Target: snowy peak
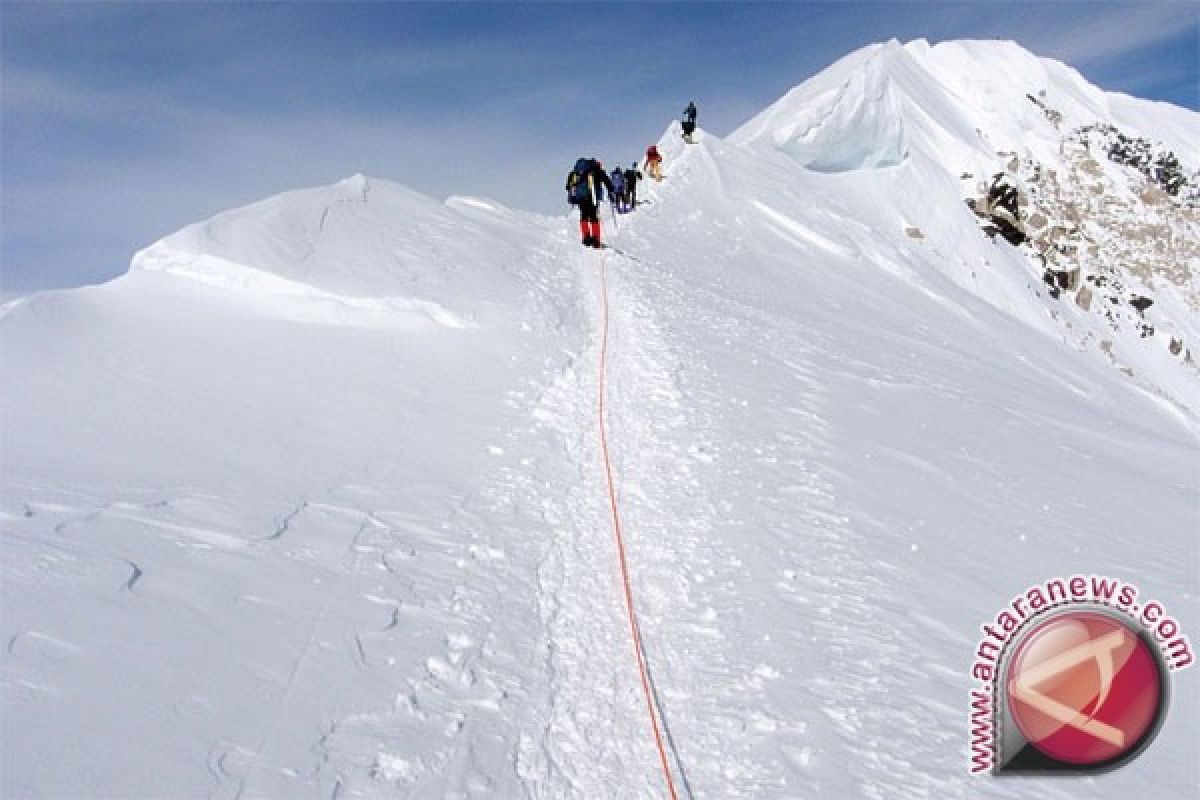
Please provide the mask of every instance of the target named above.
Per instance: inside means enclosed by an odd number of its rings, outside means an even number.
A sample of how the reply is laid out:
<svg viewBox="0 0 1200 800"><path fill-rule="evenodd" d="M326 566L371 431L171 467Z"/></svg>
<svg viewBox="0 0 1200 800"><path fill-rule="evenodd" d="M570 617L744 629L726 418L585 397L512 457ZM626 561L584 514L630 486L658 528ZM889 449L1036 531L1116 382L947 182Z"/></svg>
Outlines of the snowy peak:
<svg viewBox="0 0 1200 800"><path fill-rule="evenodd" d="M1196 320L1200 295L1200 171L1200 120L1194 112L1101 91L1065 64L1035 56L1012 42L959 41L933 45L922 40L871 45L851 54L793 90L736 131L718 160L758 176L745 182L754 207L807 241L839 242L853 220L871 231L871 261L883 270L929 286L929 270L938 271L991 304L1076 349L1092 352L1149 390L1200 412L1196 365L1191 354L1200 338ZM790 183L794 191L772 198L758 189L768 181ZM996 209L1003 192L994 182L1011 187L1010 211ZM855 210L846 219L826 212L844 204Z"/></svg>
<svg viewBox="0 0 1200 800"><path fill-rule="evenodd" d="M1057 61L1038 57L1009 41L953 41L931 45L924 39L902 44L897 41L867 46L849 55L796 88L737 130L729 139L736 144L765 144L783 151L811 169L826 172L894 166L916 151L935 164L952 155L957 163L989 155L997 149L1025 148L1047 157L1056 145L1055 127L1074 128L1098 122L1116 124L1138 133L1149 112L1154 130L1185 159L1196 163L1200 141L1184 133L1185 110L1107 93L1089 84L1077 71ZM1058 113L1057 121L1049 119L1026 100L1030 96L1045 97Z"/></svg>
<svg viewBox="0 0 1200 800"><path fill-rule="evenodd" d="M869 46L848 56L794 90L734 133L730 140L737 144L764 143L783 151L810 169L827 173L896 166L916 152L934 162L948 151L985 153L990 149L975 121L951 90L923 62L929 47L923 41L904 46L894 40L886 44Z"/></svg>

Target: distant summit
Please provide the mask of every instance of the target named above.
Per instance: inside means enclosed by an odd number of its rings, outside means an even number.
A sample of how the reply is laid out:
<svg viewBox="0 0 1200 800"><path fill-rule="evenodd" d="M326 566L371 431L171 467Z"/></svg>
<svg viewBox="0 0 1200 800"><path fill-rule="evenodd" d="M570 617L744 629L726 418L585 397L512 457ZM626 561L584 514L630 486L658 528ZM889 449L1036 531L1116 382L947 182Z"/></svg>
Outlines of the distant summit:
<svg viewBox="0 0 1200 800"><path fill-rule="evenodd" d="M941 218L959 213L949 186L976 211L986 234L1002 235L1022 252L1030 292L1077 306L1071 311L1051 305L1047 311L1073 346L1097 350L1128 375L1137 376L1175 397L1195 395L1200 348L1200 136L1200 115L1181 108L1102 91L1061 62L1037 57L1012 42L955 41L932 45L921 39L903 45L895 40L857 50L796 88L733 133L728 141L741 148L784 154L810 172L853 173L845 178L864 186L907 179L866 175L865 171L894 170L936 178L937 190L905 199L902 187L879 188L875 203L895 202L898 215ZM974 269L968 282L990 301L1011 307L1014 300L978 286ZM954 265L956 245L948 245L941 263L956 280L967 278ZM933 220L910 229L920 239L940 223ZM1009 209L1000 201L1007 190Z"/></svg>
<svg viewBox="0 0 1200 800"><path fill-rule="evenodd" d="M1186 163L1200 164L1200 137L1194 133L1196 113L1178 107L1106 92L1088 83L1076 70L1055 60L1038 57L1011 41L951 41L932 45L920 38L904 45L895 40L858 49L795 88L728 137L733 144L764 142L820 169L853 168L858 162L853 158L836 159L840 151L861 153L863 165L891 166L913 150L933 160L969 161L973 157L989 157L995 149L1024 147L1043 157L1056 151L1056 137L1046 130L1039 109L1028 107L1027 95L1048 94L1066 130L1102 122L1164 142Z"/></svg>

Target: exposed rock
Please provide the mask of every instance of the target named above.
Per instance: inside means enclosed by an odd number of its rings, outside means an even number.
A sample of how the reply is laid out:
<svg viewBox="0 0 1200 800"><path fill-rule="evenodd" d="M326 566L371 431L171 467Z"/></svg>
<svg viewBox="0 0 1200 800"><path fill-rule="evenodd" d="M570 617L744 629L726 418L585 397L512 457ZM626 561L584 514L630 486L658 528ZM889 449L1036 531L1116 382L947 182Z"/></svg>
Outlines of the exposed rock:
<svg viewBox="0 0 1200 800"><path fill-rule="evenodd" d="M1048 268L1043 272L1043 281L1049 286L1058 290L1066 290L1073 291L1079 288L1080 284L1080 271L1078 267L1068 270L1060 270ZM1053 296L1057 296L1056 292Z"/></svg>
<svg viewBox="0 0 1200 800"><path fill-rule="evenodd" d="M1078 165L1081 172L1084 174L1094 178L1098 178L1103 176L1103 170L1099 162L1089 157L1082 160Z"/></svg>
<svg viewBox="0 0 1200 800"><path fill-rule="evenodd" d="M1090 310L1093 296L1092 290L1086 286L1081 286L1076 294L1075 299L1078 306L1085 311Z"/></svg>
<svg viewBox="0 0 1200 800"><path fill-rule="evenodd" d="M1136 169L1168 195L1179 198L1182 192L1185 199L1195 199L1197 190L1197 174L1189 176L1174 153L1161 145L1141 137L1131 136L1110 125L1096 124L1081 129L1075 134L1089 148L1093 143L1102 148L1109 159L1115 163Z"/></svg>
<svg viewBox="0 0 1200 800"><path fill-rule="evenodd" d="M1001 236L1016 247L1029 240L1022 219L1021 207L1028 204L1028 196L1020 188L1018 182L1005 172L999 172L994 175L990 184L981 183L979 189L983 196L966 199L967 206L985 222L982 229L990 237Z"/></svg>
<svg viewBox="0 0 1200 800"><path fill-rule="evenodd" d="M1039 162L1030 152L997 151L997 166L1004 170L972 187L976 195L967 201L988 237L1001 236L1025 253L1030 270L1028 286L1040 296L1037 275L1052 299L1070 291L1078 308L1093 322L1074 326L1071 316L1058 314L1053 306L1046 311L1062 325L1066 338L1085 348L1098 347L1115 367L1124 365L1114 356L1118 349L1136 363L1136 348L1167 340L1172 354L1183 357L1181 368L1195 369L1179 332L1188 324L1176 316L1200 313L1200 275L1194 274L1200 264L1200 171L1186 169L1165 146L1125 134L1113 126L1094 125L1062 133L1053 166ZM1054 121L1043 94L1027 98ZM1183 304L1167 301L1157 287L1168 285ZM1158 298L1153 324L1144 316Z"/></svg>
<svg viewBox="0 0 1200 800"><path fill-rule="evenodd" d="M1059 127L1063 121L1063 117L1062 113L1047 106L1044 100L1046 93L1045 89L1039 91L1037 98L1029 94L1025 95L1032 103L1040 108L1045 116L1055 127Z"/></svg>
<svg viewBox="0 0 1200 800"><path fill-rule="evenodd" d="M992 238L999 235L1011 244L1015 246L1019 246L1025 242L1027 238L1023 232L1011 222L1004 219L993 218L990 224L984 226L983 231Z"/></svg>
<svg viewBox="0 0 1200 800"><path fill-rule="evenodd" d="M1130 305L1134 307L1139 313L1143 312L1153 304L1153 300L1149 298L1139 295L1134 295L1130 301Z"/></svg>
<svg viewBox="0 0 1200 800"><path fill-rule="evenodd" d="M923 239L925 238L923 233L919 227L912 226L908 226L905 228L905 232L910 238L917 239Z"/></svg>
<svg viewBox="0 0 1200 800"><path fill-rule="evenodd" d="M1077 228L1083 219L1083 213L1079 204L1073 201L1069 200L1063 203L1061 211L1065 220L1071 223L1073 227Z"/></svg>
<svg viewBox="0 0 1200 800"><path fill-rule="evenodd" d="M1149 205L1156 205L1160 206L1168 202L1170 196L1162 189L1154 184L1148 183L1139 195L1139 200Z"/></svg>
<svg viewBox="0 0 1200 800"><path fill-rule="evenodd" d="M1059 273L1065 277L1066 284L1062 287L1068 290L1073 291L1077 290L1080 286L1081 270L1076 266L1072 268Z"/></svg>

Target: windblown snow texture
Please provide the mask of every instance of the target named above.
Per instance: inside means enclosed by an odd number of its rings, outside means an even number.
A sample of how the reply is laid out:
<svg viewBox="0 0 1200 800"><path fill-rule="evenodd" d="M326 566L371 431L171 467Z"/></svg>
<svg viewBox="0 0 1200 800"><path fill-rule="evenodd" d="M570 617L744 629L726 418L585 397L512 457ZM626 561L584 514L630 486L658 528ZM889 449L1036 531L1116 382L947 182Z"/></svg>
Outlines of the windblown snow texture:
<svg viewBox="0 0 1200 800"><path fill-rule="evenodd" d="M357 176L330 187L288 193L184 229L137 254L130 273L104 286L29 296L0 311L4 372L2 431L3 698L0 793L7 797L643 798L664 796L623 612L595 426L601 258L610 273L609 432L639 615L665 718L695 798L1046 798L1189 797L1197 795L1197 686L1189 673L1173 682L1172 712L1157 740L1135 764L1097 779L1013 782L967 776L965 707L977 628L1026 585L1082 571L1123 577L1161 600L1194 634L1197 629L1197 379L1153 342L1117 341L1126 373L1071 331L1105 332L1106 320L1041 292L1027 252L986 238L963 202L961 171L989 174L1002 150L1056 163L1055 128L1027 95L1044 96L1071 128L1101 122L1161 142L1192 168L1200 161L1196 114L1095 90L1068 68L1000 43L866 47L802 85L725 140L702 131L685 147L673 127L661 140L669 180L644 184L652 204L604 229L619 250L582 251L571 219L539 217L470 197L437 202L385 181ZM1146 287L1177 298L1175 317L1197 331L1192 285Z"/></svg>

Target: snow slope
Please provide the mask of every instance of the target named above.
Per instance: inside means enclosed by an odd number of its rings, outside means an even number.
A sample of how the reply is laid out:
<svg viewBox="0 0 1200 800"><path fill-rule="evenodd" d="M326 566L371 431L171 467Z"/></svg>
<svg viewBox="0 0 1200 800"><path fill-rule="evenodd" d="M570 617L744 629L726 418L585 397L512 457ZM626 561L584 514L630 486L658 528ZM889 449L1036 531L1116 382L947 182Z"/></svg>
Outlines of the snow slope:
<svg viewBox="0 0 1200 800"><path fill-rule="evenodd" d="M580 251L570 218L543 218L467 197L441 203L361 175L330 187L290 193L194 225L138 253L130 273L105 286L20 298L2 315L3 700L0 791L5 797L647 798L664 796L623 612L595 424L602 267L609 275L609 432L642 630L686 795L698 798L885 797L1190 797L1198 792L1195 676L1178 674L1166 727L1136 764L1095 779L1017 782L967 776L965 703L978 627L1026 585L1077 572L1122 576L1157 596L1188 629L1197 623L1197 387L1146 361L1135 381L1063 340L1052 300L1030 291L1022 254L982 236L939 152L986 160L1005 114L1001 88L970 105L945 76L970 60L1012 62L1007 44L873 47L848 57L724 141L701 131L694 147L664 135L667 181L647 186L648 205L605 229L618 251ZM1166 140L1136 102L1076 86L1081 115L1106 103ZM1066 68L1020 57L1068 83Z"/></svg>

